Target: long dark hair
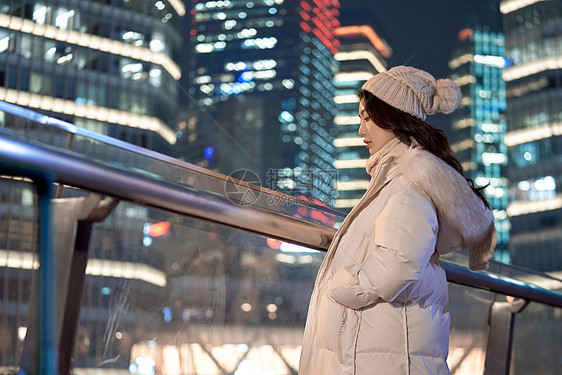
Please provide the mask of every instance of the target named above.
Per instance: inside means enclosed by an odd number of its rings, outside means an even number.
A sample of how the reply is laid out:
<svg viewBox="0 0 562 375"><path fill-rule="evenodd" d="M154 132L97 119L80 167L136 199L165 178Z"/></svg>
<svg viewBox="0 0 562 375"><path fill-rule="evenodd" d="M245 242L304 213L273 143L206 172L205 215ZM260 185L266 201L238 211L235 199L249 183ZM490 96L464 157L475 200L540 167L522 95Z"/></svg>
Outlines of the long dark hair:
<svg viewBox="0 0 562 375"><path fill-rule="evenodd" d="M374 123L381 128L392 131L399 140L408 146L412 143L411 138L415 139L422 148L430 152L444 161L464 177L467 181L474 192L484 203L489 208L491 207L481 192L484 188L475 186L474 181L465 176L461 163L454 157L446 135L443 131L435 128L424 121L414 116L400 110L386 103L368 91L362 90L359 93L360 98L369 116Z"/></svg>

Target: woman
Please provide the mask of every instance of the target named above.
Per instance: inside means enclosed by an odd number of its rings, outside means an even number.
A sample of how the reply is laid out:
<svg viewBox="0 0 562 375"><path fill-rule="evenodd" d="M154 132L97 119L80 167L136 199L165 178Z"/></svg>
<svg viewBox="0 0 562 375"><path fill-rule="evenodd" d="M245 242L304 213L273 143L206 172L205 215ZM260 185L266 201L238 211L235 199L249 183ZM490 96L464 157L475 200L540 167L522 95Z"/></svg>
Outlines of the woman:
<svg viewBox="0 0 562 375"><path fill-rule="evenodd" d="M360 94L359 115L362 122L359 131L371 155L367 162L367 170L371 177L369 188L359 203L349 214L335 236L319 271L310 304L304 337L300 366L300 375L361 374L449 374L447 362L449 330L448 295L445 272L438 257L459 247L469 251L469 267L474 270L486 269L496 242L493 215L484 197L464 176L461 165L452 155L445 134L424 122L426 115L438 112L450 113L459 105L461 93L451 80L436 80L428 73L414 68L399 66L374 76L365 83Z"/></svg>

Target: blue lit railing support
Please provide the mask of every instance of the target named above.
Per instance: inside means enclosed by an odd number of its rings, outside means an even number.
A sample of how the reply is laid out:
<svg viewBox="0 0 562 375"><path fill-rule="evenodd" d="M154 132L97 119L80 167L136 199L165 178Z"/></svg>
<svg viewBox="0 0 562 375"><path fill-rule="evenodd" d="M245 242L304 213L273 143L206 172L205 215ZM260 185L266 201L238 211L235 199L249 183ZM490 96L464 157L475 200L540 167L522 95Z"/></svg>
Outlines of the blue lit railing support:
<svg viewBox="0 0 562 375"><path fill-rule="evenodd" d="M39 265L33 294L36 304L35 308L31 303L28 331L35 329L38 334L31 340L26 340L23 347L28 346L27 351L31 353L31 358L20 358L20 374L56 375L58 366L58 341L56 335L56 328L55 320L57 304L57 297L54 291L56 287L56 260L53 254L52 220L51 201L53 193L54 174L51 170L39 167L16 158L10 161L3 160L0 166L0 174L7 175L27 177L32 180L36 189L38 198L38 228ZM0 139L0 150L24 158L28 152L25 145L14 145Z"/></svg>
<svg viewBox="0 0 562 375"><path fill-rule="evenodd" d="M38 281L38 316L34 318L39 329L38 345L39 353L39 370L33 372L42 375L56 375L58 364L57 366L58 347L55 334L56 326L53 322L56 312L57 300L54 291L56 286L54 280L57 274L55 260L53 256L52 241L52 231L51 202L53 181L50 175L44 173L43 178L35 178L35 185L37 189L39 200L39 258Z"/></svg>
<svg viewBox="0 0 562 375"><path fill-rule="evenodd" d="M34 300L31 304L26 338L23 351L30 354L20 359L20 374L56 375L58 366L58 344L55 320L57 306L56 283L56 260L53 254L52 221L51 199L53 192L53 180L50 174L27 170L22 173L14 170L13 166L7 169L3 165L0 171L4 174L8 174L16 176L26 176L32 179L36 188L38 199L38 228L39 265L36 278L34 282L33 293Z"/></svg>

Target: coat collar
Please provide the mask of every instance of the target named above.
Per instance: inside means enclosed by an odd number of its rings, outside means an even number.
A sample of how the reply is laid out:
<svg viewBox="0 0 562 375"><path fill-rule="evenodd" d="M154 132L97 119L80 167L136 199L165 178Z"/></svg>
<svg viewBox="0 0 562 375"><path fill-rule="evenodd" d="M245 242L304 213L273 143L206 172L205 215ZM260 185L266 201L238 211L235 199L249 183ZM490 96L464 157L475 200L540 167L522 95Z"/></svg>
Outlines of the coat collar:
<svg viewBox="0 0 562 375"><path fill-rule="evenodd" d="M382 164L387 160L403 152L409 147L403 143L397 138L395 137L388 142L378 151L369 157L366 164L366 168L367 172L374 178L378 173Z"/></svg>

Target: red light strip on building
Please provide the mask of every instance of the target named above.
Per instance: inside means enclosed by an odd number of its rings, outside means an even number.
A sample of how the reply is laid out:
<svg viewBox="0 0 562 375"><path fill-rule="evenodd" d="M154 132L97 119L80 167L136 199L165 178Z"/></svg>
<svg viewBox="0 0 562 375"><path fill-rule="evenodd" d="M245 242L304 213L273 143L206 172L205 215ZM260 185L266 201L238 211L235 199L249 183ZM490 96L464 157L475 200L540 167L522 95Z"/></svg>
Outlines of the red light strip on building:
<svg viewBox="0 0 562 375"><path fill-rule="evenodd" d="M316 17L314 17L313 19L312 17L312 21L317 27L317 28L321 30L327 38L332 39L334 38L334 34Z"/></svg>
<svg viewBox="0 0 562 375"><path fill-rule="evenodd" d="M337 49L328 38L327 39L325 35L323 35L319 29L313 29L312 31L325 46L334 54L335 54L339 51Z"/></svg>
<svg viewBox="0 0 562 375"><path fill-rule="evenodd" d="M308 33L312 32L328 50L334 54L338 52L336 47L340 45L338 40L335 37L335 30L340 25L336 18L339 13L336 9L328 9L332 6L339 6L339 2L332 0L311 0L307 1L301 1L300 4L303 9L299 14L303 20L300 24L300 26L304 31ZM311 5L312 1L316 6L314 7Z"/></svg>
<svg viewBox="0 0 562 375"><path fill-rule="evenodd" d="M313 9L313 11L323 23L327 26L332 26L331 28L331 29L335 28L333 26L335 23L339 23L335 17L333 16L331 12L326 9L323 11L316 7L316 8ZM333 30L330 31L333 33Z"/></svg>
<svg viewBox="0 0 562 375"><path fill-rule="evenodd" d="M310 16L307 12L301 11L298 13L300 14L302 19L306 21L308 21L312 18Z"/></svg>
<svg viewBox="0 0 562 375"><path fill-rule="evenodd" d="M309 12L313 9L312 8L307 2L303 1L299 4L302 6L305 11Z"/></svg>
<svg viewBox="0 0 562 375"><path fill-rule="evenodd" d="M323 4L318 0L313 0L316 5L321 9L327 9L325 8L331 4Z"/></svg>
<svg viewBox="0 0 562 375"><path fill-rule="evenodd" d="M327 19L326 18L326 16L318 7L314 7L316 8L313 8L313 12L320 18L323 20Z"/></svg>
<svg viewBox="0 0 562 375"><path fill-rule="evenodd" d="M308 33L310 33L312 30L310 26L304 22L301 22L300 25L303 30Z"/></svg>
<svg viewBox="0 0 562 375"><path fill-rule="evenodd" d="M382 40L370 26L364 25L359 26L348 26L337 28L334 33L337 36L366 36L373 45L379 52L383 57L388 58L392 56L392 51L388 45Z"/></svg>

